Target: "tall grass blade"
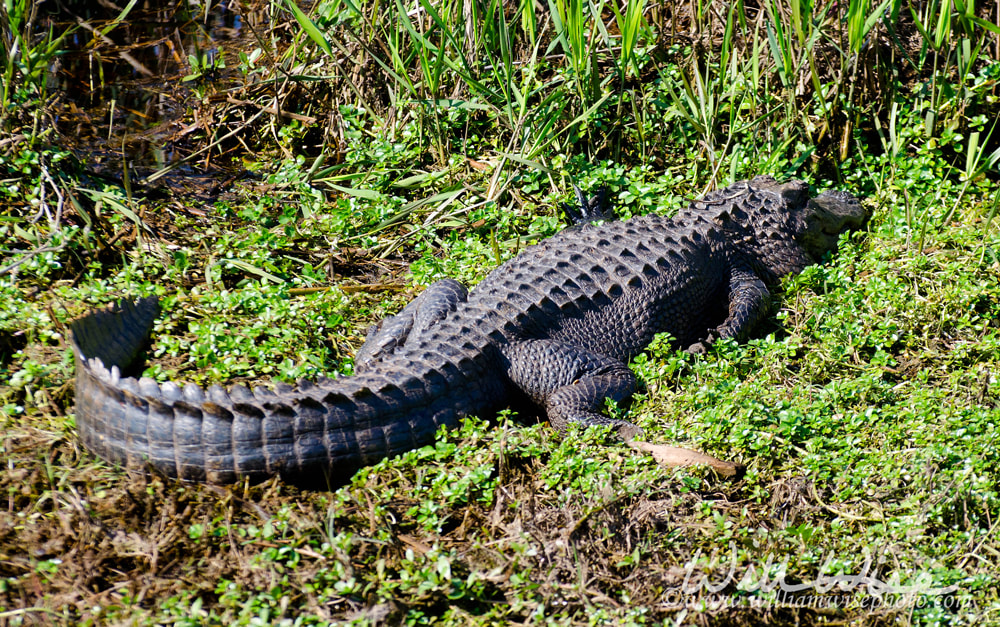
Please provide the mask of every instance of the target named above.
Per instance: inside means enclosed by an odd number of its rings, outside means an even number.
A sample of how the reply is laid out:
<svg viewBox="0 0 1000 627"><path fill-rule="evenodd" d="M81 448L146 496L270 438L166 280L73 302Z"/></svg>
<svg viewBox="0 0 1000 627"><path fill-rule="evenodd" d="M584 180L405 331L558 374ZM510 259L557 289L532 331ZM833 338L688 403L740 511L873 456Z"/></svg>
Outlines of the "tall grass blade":
<svg viewBox="0 0 1000 627"><path fill-rule="evenodd" d="M276 284L283 284L285 280L249 263L239 259L224 259L214 264L219 266L226 264L244 271L256 276L261 279L270 281Z"/></svg>
<svg viewBox="0 0 1000 627"><path fill-rule="evenodd" d="M534 8L534 0L520 0L519 10L521 21L521 25L523 32L527 35L530 46L534 47L536 42L537 32L537 17ZM500 15L503 12L501 7Z"/></svg>
<svg viewBox="0 0 1000 627"><path fill-rule="evenodd" d="M790 43L787 38L781 22L777 17L777 9L772 1L772 19L767 23L766 30L769 45L782 85L789 89L792 85L792 74L794 65Z"/></svg>
<svg viewBox="0 0 1000 627"><path fill-rule="evenodd" d="M856 54L860 53L863 44L872 29L884 15L892 0L886 0L873 11L868 8L869 0L851 0L848 9L848 36L850 50Z"/></svg>
<svg viewBox="0 0 1000 627"><path fill-rule="evenodd" d="M313 42L320 47L329 58L333 58L334 56L331 46L323 34L312 20L299 8L294 0L286 0L286 5L289 9L299 24Z"/></svg>
<svg viewBox="0 0 1000 627"><path fill-rule="evenodd" d="M101 35L106 35L123 22L127 16L135 6L139 0L131 0L112 21L102 28L98 29Z"/></svg>
<svg viewBox="0 0 1000 627"><path fill-rule="evenodd" d="M951 1L945 0L941 6L937 24L935 31L934 42L934 49L940 50L944 42L945 38L949 36L951 32Z"/></svg>
<svg viewBox="0 0 1000 627"><path fill-rule="evenodd" d="M621 34L620 47L621 48L619 66L624 74L630 64L636 76L640 73L635 57L635 49L643 21L643 15L646 5L646 0L627 0L626 10L623 16L614 3L610 5L614 13Z"/></svg>

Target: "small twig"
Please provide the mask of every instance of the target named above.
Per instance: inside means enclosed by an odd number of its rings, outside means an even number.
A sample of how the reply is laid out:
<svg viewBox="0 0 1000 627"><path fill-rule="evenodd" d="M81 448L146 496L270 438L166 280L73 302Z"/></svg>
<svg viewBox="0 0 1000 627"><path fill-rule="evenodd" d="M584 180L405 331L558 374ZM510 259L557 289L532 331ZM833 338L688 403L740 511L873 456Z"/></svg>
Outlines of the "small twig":
<svg viewBox="0 0 1000 627"><path fill-rule="evenodd" d="M317 118L281 110L276 107L271 107L250 101L238 99L228 95L226 101L231 104L246 106L252 106L267 113L299 121L304 123L311 124L316 123Z"/></svg>
<svg viewBox="0 0 1000 627"><path fill-rule="evenodd" d="M41 170L41 177L51 185L57 198L56 210L54 218L49 214L49 219L50 227L54 229L60 224L62 216L65 199L60 187L50 175L46 167L43 166ZM44 189L44 183L41 187Z"/></svg>
<svg viewBox="0 0 1000 627"><path fill-rule="evenodd" d="M825 503L819 496L814 482L810 484L810 492L813 499L826 511L846 520L855 521L880 522L884 522L884 515L878 517L864 516L850 513L839 509Z"/></svg>
<svg viewBox="0 0 1000 627"><path fill-rule="evenodd" d="M294 296L306 295L316 293L337 289L345 293L375 293L387 291L402 291L408 288L403 284L394 284L380 283L378 284L365 284L316 287L296 288L289 289L289 295Z"/></svg>
<svg viewBox="0 0 1000 627"><path fill-rule="evenodd" d="M15 254L21 254L25 256L5 267L0 268L0 277L13 271L36 255L49 252L56 252L62 250L69 242L64 242L57 246L52 246L48 245L54 237L46 243L46 245L31 251L11 251Z"/></svg>
<svg viewBox="0 0 1000 627"><path fill-rule="evenodd" d="M55 616L61 616L58 612L49 608L37 606L38 607L33 607L21 608L0 612L0 620L9 618L25 616L26 615L36 613L49 614Z"/></svg>
<svg viewBox="0 0 1000 627"><path fill-rule="evenodd" d="M156 76L153 72L127 52L123 51L119 51L119 57L125 61L139 72L146 76L151 77ZM115 42L100 31L89 24L88 22L78 18L78 24L99 38L107 45L116 46Z"/></svg>
<svg viewBox="0 0 1000 627"><path fill-rule="evenodd" d="M1 148L7 145L23 141L27 139L25 135L19 133L6 138L0 139L0 148Z"/></svg>

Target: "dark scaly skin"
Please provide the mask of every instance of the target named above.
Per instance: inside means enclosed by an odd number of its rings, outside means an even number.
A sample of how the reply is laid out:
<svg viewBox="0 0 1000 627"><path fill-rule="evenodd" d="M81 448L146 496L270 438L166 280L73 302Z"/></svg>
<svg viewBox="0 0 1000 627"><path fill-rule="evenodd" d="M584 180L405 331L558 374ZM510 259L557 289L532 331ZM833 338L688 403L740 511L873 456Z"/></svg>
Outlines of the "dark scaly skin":
<svg viewBox="0 0 1000 627"><path fill-rule="evenodd" d="M769 287L835 250L839 233L862 226L870 215L851 194L830 191L810 200L804 182L780 184L767 176L708 194L671 219L653 215L599 225L580 224L531 247L496 270L470 292L452 279L436 282L398 314L375 327L357 357L355 377L249 390L245 387L198 389L123 377L119 372L132 366L159 310L153 298L93 313L71 324L77 361L77 422L84 445L105 459L139 469L150 466L172 477L221 483L279 475L294 482L338 484L351 476L359 467L431 442L439 426L455 426L463 415L489 415L525 396L544 410L555 429L572 422L613 425L626 440L639 432L635 425L603 416L604 399L627 400L635 390L635 379L626 364L660 332L671 333L678 346L698 353L718 338L744 338L770 310ZM587 205L580 211L580 221L608 215Z"/></svg>

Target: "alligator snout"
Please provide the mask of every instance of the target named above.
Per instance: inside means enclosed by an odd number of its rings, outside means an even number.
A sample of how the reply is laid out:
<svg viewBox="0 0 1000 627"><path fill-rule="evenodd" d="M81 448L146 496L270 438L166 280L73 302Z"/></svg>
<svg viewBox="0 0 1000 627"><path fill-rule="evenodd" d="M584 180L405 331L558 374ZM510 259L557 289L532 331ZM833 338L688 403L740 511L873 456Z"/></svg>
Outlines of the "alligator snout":
<svg viewBox="0 0 1000 627"><path fill-rule="evenodd" d="M837 190L823 192L808 202L805 211L805 227L799 238L800 243L813 258L819 260L827 253L835 250L840 236L843 232L862 228L871 216L870 210L862 204L858 198L851 193Z"/></svg>

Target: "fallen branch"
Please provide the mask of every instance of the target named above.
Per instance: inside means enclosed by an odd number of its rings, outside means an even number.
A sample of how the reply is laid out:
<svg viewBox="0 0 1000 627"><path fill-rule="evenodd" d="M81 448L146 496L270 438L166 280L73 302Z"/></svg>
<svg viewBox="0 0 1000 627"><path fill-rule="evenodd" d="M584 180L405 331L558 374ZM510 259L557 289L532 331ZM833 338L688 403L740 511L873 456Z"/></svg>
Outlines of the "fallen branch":
<svg viewBox="0 0 1000 627"><path fill-rule="evenodd" d="M263 105L250 101L238 99L228 95L226 101L231 104L246 106L253 106L266 113L299 121L308 124L316 124L317 118L281 110L276 107L271 107Z"/></svg>
<svg viewBox="0 0 1000 627"><path fill-rule="evenodd" d="M30 251L19 251L15 250L9 251L2 251L14 255L24 255L23 257L6 266L0 268L0 277L15 270L20 266L35 256L39 254L50 252L56 252L61 250L66 247L69 241L65 241L57 246L46 245ZM50 243L53 238L49 238Z"/></svg>
<svg viewBox="0 0 1000 627"><path fill-rule="evenodd" d="M739 477L745 472L745 467L739 464L724 461L696 451L667 445L658 445L639 441L631 440L626 443L632 448L639 451L652 454L655 460L662 465L670 467L682 467L696 465L707 465L724 477Z"/></svg>

